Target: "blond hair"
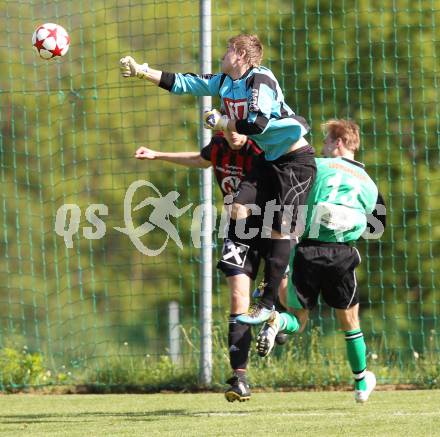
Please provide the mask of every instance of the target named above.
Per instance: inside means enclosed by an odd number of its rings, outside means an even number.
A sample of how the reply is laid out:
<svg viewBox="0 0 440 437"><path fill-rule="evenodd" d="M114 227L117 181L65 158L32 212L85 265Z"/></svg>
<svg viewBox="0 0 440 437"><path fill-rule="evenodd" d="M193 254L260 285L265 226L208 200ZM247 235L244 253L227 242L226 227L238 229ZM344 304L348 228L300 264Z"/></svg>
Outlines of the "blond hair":
<svg viewBox="0 0 440 437"><path fill-rule="evenodd" d="M237 53L245 52L244 58L247 63L251 66L256 67L260 66L263 56L263 47L257 35L241 34L229 39L228 44L234 48Z"/></svg>
<svg viewBox="0 0 440 437"><path fill-rule="evenodd" d="M332 119L322 124L323 131L331 140L336 140L340 137L344 144L345 148L354 152L358 150L360 146L360 130L358 125L354 121L343 119Z"/></svg>

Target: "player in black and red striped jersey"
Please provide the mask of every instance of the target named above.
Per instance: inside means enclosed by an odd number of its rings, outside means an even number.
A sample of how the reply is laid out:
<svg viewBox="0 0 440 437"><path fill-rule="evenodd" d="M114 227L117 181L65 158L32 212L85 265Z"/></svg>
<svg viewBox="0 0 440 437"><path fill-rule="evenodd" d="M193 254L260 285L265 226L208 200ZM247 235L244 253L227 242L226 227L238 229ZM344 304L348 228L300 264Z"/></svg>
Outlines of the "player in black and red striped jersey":
<svg viewBox="0 0 440 437"><path fill-rule="evenodd" d="M234 132L218 132L212 138L209 144L201 150L200 155L208 164L207 166L213 165L213 170L220 188L224 196L235 193L238 186L241 181L262 158L262 152L256 144L245 136Z"/></svg>
<svg viewBox="0 0 440 437"><path fill-rule="evenodd" d="M228 382L230 386L225 393L226 399L231 402L237 400L241 401L248 400L250 396L249 386L246 380L246 371L252 338L250 326L246 324L241 324L236 321L236 317L248 311L250 300L249 292L252 282L256 277L260 263L259 236L254 239L241 241L225 239L221 258L217 267L225 274L231 293L231 299L228 338L230 360L233 376ZM219 186L224 197L230 194L234 195L240 183L250 171L258 165L263 158L263 153L253 141L246 136L232 131L223 132L219 132L214 135L209 144L199 152L168 152L156 151L146 147L140 147L135 154L136 159L160 160L195 168L207 168L212 166ZM250 222L247 226L259 228L259 223Z"/></svg>

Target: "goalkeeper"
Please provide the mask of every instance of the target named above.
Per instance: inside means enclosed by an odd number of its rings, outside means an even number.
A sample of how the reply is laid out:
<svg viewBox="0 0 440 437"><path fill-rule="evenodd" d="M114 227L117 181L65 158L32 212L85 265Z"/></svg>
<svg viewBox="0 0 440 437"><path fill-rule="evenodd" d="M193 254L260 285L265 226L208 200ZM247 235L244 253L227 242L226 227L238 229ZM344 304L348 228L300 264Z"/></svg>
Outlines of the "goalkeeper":
<svg viewBox="0 0 440 437"><path fill-rule="evenodd" d="M309 196L305 230L300 243L296 246L292 266L292 278L295 288L296 296L289 295L287 303L290 308L296 308L295 314L274 312L273 316L263 326L257 340L257 349L260 356L267 356L273 348L275 335L280 331L291 333L303 329L308 317L308 312L316 306L319 294L328 305L335 309L336 316L345 335L347 355L354 377L355 389L355 401L366 402L376 383L374 373L367 371L366 354L366 347L358 316L359 310L359 298L355 269L361 263L361 258L353 243L361 237L367 226L367 216L375 209L378 197L377 187L365 171L362 163L354 160L354 155L360 146L359 127L354 122L347 120L331 120L323 125L325 136L323 154L333 159L325 158L317 159L317 178ZM382 218L381 222L384 228L386 219ZM295 300L300 303L299 307L295 304Z"/></svg>
<svg viewBox="0 0 440 437"><path fill-rule="evenodd" d="M304 138L310 129L303 118L295 115L285 101L277 80L270 70L260 65L263 57L263 48L257 36L241 34L230 39L227 50L222 59L222 73L201 75L164 72L150 68L147 63L140 65L129 55L120 60L121 73L125 77L136 77L147 80L175 94L183 94L220 96L222 108L226 114L222 116L218 110L208 111L205 115L205 127L215 130L235 131L254 140L265 153L265 160L252 171L241 183L232 207L229 239L235 244L247 244L235 235L235 220L246 221L251 212L245 205L257 205L267 208L268 202L272 203L273 220L268 215L266 246L264 250L265 268L263 297L248 313L238 316L237 320L243 323L255 324L262 323L270 317L281 281L289 262L291 232L295 226L298 205L304 204L316 172L313 149Z"/></svg>
<svg viewBox="0 0 440 437"><path fill-rule="evenodd" d="M249 325L237 323L236 318L247 311L249 307L249 292L252 280L256 278L260 262L258 239L249 241L244 245L238 247L225 240L221 258L217 266L225 274L229 287L231 296L228 332L229 360L234 375L227 381L230 385L225 392L226 399L231 402L236 400L243 401L250 399L250 390L246 376L246 372L252 336L251 330ZM145 147L138 148L134 157L143 160L161 160L193 168L207 168L212 166L215 173L216 179L224 197L232 195L246 175L263 157L262 152L253 141L238 133L228 131L213 136L209 144L199 152L179 152L173 153L156 151ZM287 287L287 278L282 281L282 287ZM281 342L283 338L277 338L276 342Z"/></svg>

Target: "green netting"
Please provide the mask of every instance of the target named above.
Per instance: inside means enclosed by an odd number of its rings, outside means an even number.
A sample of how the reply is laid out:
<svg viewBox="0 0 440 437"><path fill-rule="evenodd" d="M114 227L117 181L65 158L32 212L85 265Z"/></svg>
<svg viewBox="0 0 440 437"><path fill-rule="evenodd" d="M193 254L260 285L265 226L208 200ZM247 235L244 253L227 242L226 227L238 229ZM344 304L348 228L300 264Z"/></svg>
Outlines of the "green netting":
<svg viewBox="0 0 440 437"><path fill-rule="evenodd" d="M171 240L160 256L148 257L136 250L128 237L113 228L124 226L123 198L132 181L147 179L165 194L174 189L181 193L177 205L200 204L200 173L160 162L138 162L132 157L139 144L170 151L197 150L199 128L197 99L190 97L176 97L141 81L122 81L118 68L119 58L127 53L165 71L198 71L199 49L198 1L5 1L0 6L3 37L0 46L0 96L1 208L2 214L0 276L0 387L80 382L105 384L133 382L123 371L140 369L146 373L159 363L157 382L162 374L181 375L182 369L190 373L198 366L199 286L200 250L192 246L190 234L191 217L188 213L174 221L184 246L182 251ZM331 1L212 1L213 70L218 72L227 38L241 32L258 33L265 47L265 64L275 72L291 107L312 125L311 141L319 151L321 144L320 122L332 117L350 117L360 122L363 148L360 156L388 202L388 229L380 242L360 242L363 263L358 272L362 322L370 352L369 361L383 383L416 383L425 378L432 386L438 373L439 300L436 295L440 235L439 102L440 1ZM297 383L325 385L349 380L342 335L337 329L333 312L323 305L315 312L308 331L271 363L283 374L287 365L310 370L297 377ZM70 51L63 59L49 63L38 59L32 49L31 36L36 25L51 21L66 27L72 39ZM225 338L229 296L223 279L216 274L214 282L214 381L222 381L228 372ZM70 249L54 230L57 211L64 204L78 204L82 217ZM180 363L169 363L168 302L178 301L182 328ZM93 204L106 204L105 235L98 239L86 239L83 229L92 226L86 219L86 209ZM263 383L279 383L276 371L256 361L251 364L267 376ZM161 247L165 233L155 230L143 238L150 248ZM133 213L137 225L144 222L149 210ZM134 197L140 202L149 193L145 187ZM20 367L11 369L15 358L27 372L20 377ZM214 186L218 208L221 201Z"/></svg>

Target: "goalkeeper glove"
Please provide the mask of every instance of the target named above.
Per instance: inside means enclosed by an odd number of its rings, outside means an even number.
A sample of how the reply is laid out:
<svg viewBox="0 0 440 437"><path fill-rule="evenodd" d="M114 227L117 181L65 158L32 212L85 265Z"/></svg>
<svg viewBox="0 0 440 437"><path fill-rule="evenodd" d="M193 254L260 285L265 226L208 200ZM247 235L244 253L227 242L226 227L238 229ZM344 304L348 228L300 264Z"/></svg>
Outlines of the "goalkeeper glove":
<svg viewBox="0 0 440 437"><path fill-rule="evenodd" d="M149 68L147 62L141 65L137 64L135 60L131 56L127 56L120 59L120 67L121 73L123 77L137 77L140 79L146 79Z"/></svg>
<svg viewBox="0 0 440 437"><path fill-rule="evenodd" d="M204 119L204 126L206 129L219 130L227 130L228 123L229 119L226 115L222 115L217 109L213 109L204 112L203 121Z"/></svg>

